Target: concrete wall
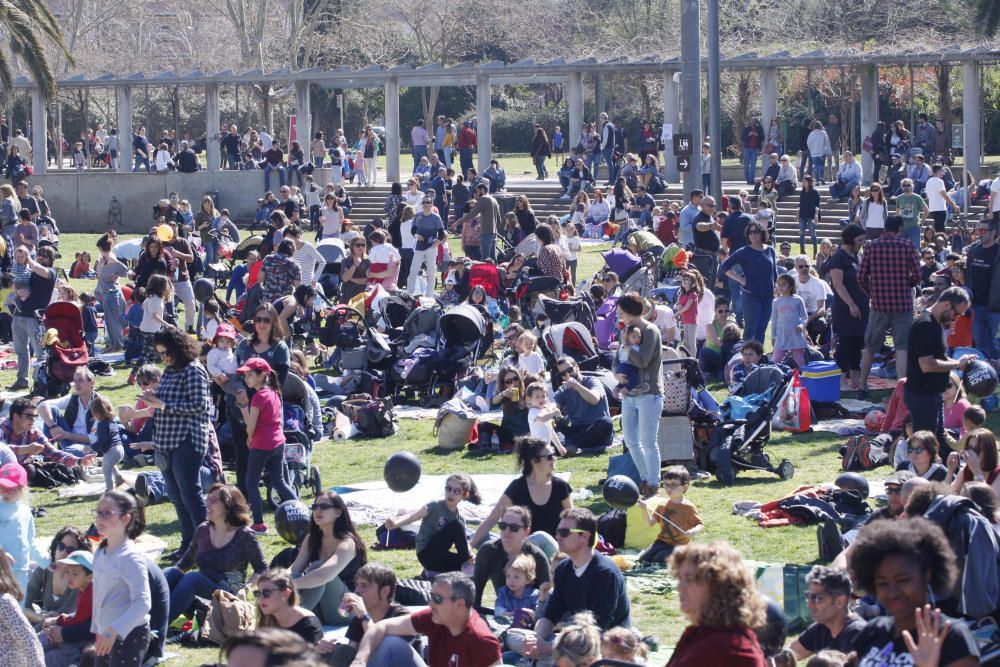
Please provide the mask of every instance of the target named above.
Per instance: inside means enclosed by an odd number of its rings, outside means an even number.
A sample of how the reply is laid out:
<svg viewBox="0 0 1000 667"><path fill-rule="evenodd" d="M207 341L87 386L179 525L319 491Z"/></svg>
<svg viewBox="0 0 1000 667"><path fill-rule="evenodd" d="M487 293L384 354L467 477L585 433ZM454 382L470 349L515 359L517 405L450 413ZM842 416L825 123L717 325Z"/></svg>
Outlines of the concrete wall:
<svg viewBox="0 0 1000 667"><path fill-rule="evenodd" d="M165 175L140 173L115 173L110 171L96 170L82 173L50 171L46 174L29 177L29 183L41 185L61 231L78 232L104 232L108 228L113 200L117 200L120 216L119 230L128 233L147 232L152 222L152 207L171 192L177 192L182 199L188 199L196 211L204 194L213 191L219 192L218 202L219 208L228 208L232 217L237 220L253 219L258 199L265 193L263 171L245 172L237 171L203 172L192 174L170 173ZM326 186L331 169L316 169L312 175L320 186ZM280 182L277 173L271 172L271 189L277 191Z"/></svg>

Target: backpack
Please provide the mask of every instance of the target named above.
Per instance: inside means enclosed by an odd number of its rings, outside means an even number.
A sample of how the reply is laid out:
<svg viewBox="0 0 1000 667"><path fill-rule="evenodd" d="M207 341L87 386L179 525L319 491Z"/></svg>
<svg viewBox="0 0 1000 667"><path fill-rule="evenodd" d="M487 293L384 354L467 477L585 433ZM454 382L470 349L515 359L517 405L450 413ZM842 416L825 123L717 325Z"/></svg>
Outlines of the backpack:
<svg viewBox="0 0 1000 667"><path fill-rule="evenodd" d="M398 420L391 400L387 398L374 399L368 394L354 394L342 403L342 409L347 415L363 437L387 437L397 434L399 427Z"/></svg>
<svg viewBox="0 0 1000 667"><path fill-rule="evenodd" d="M418 529L416 525L412 524L391 530L386 528L383 523L376 528L376 542L371 545L371 550L406 550L415 548Z"/></svg>

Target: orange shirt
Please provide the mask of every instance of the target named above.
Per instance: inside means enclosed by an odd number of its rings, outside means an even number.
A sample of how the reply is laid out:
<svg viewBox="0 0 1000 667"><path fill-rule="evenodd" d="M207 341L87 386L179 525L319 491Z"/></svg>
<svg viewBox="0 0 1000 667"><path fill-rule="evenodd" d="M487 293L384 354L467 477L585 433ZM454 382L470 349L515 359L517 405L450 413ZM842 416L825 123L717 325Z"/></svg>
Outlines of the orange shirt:
<svg viewBox="0 0 1000 667"><path fill-rule="evenodd" d="M694 505L687 502L677 503L669 500L657 506L655 512L661 516L655 517L660 524L660 532L656 540L669 545L683 545L690 542L690 537L677 528L677 525L686 532L703 523ZM661 517L666 517L669 521L665 520Z"/></svg>

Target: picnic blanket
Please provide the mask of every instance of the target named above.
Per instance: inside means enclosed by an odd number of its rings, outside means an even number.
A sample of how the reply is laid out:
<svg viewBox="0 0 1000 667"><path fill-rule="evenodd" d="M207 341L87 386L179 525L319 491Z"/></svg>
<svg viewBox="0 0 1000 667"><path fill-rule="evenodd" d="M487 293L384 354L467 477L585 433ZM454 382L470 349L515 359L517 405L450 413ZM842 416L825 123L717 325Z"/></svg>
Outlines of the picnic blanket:
<svg viewBox="0 0 1000 667"><path fill-rule="evenodd" d="M396 405L394 409L398 419L428 420L432 420L436 419L439 408L426 408L410 405ZM477 415L480 422L490 422L499 423L502 419L502 410L493 410L486 412L482 412Z"/></svg>
<svg viewBox="0 0 1000 667"><path fill-rule="evenodd" d="M400 493L392 492L383 480L334 487L335 491L342 496L356 525L381 525L387 518L399 516L423 506L432 501L443 499L446 475L422 475L420 480L412 490ZM509 484L515 479L515 475L499 474L472 475L482 497L482 502L479 506L463 501L459 506L460 515L468 522L480 523L489 515ZM568 482L572 473L560 472L556 476Z"/></svg>
<svg viewBox="0 0 1000 667"><path fill-rule="evenodd" d="M73 498L94 497L102 495L106 489L103 475L101 475L99 481L88 482L82 481L69 486L62 486L58 488L58 496L62 498ZM135 481L139 472L127 470L120 470L121 475L125 479L129 486L134 486Z"/></svg>
<svg viewBox="0 0 1000 667"><path fill-rule="evenodd" d="M834 433L841 436L845 436L858 435L866 433L866 429L864 425L864 419L842 418L838 419L832 419L815 422L811 425L813 431Z"/></svg>

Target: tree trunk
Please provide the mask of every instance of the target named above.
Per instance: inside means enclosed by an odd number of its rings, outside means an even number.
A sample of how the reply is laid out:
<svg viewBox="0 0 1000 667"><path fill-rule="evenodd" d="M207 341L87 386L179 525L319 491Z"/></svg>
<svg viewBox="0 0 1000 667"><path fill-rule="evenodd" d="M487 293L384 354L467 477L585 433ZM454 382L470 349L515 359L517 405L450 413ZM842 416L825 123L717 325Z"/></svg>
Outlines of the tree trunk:
<svg viewBox="0 0 1000 667"><path fill-rule="evenodd" d="M944 122L946 132L951 133L952 117L953 110L950 83L950 65L943 64L934 68L938 91L938 118Z"/></svg>
<svg viewBox="0 0 1000 667"><path fill-rule="evenodd" d="M742 156L742 129L747 125L750 111L751 95L751 87L750 72L741 72L737 84L737 103L733 120L733 126L734 146L737 156ZM716 143L720 150L722 149L721 143ZM721 142L721 137L716 141ZM769 124L770 120L765 121Z"/></svg>
<svg viewBox="0 0 1000 667"><path fill-rule="evenodd" d="M435 125L435 116L436 106L440 90L438 86L430 86L422 89L422 96L423 114L425 121L425 127L429 133L433 137Z"/></svg>

